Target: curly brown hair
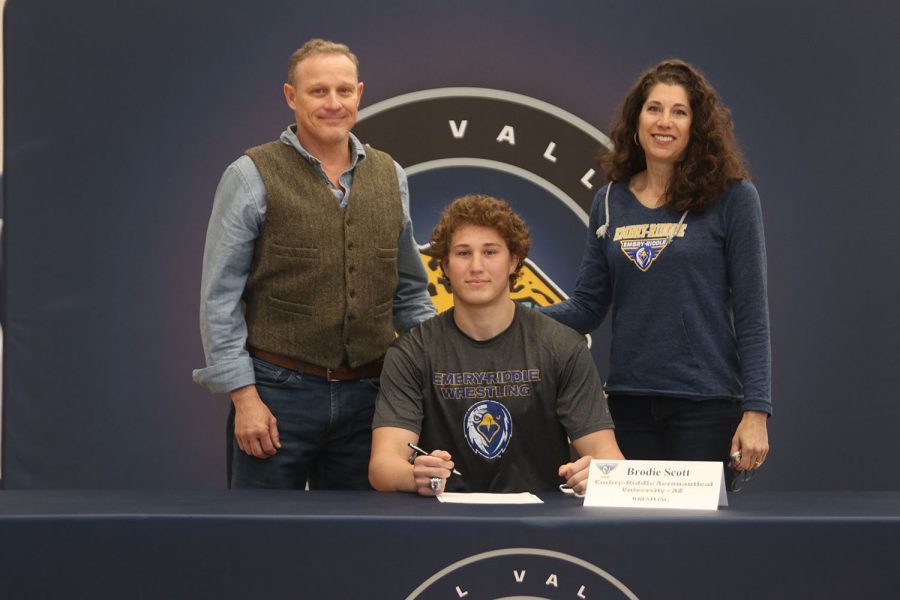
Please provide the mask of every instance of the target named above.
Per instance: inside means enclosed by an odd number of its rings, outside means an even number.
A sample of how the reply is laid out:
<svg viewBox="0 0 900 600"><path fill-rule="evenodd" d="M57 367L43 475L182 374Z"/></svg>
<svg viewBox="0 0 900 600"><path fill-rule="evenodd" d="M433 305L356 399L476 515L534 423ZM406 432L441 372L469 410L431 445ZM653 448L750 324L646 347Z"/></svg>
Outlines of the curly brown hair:
<svg viewBox="0 0 900 600"><path fill-rule="evenodd" d="M628 92L610 136L614 148L600 157L600 165L609 180L626 182L634 175L646 169L646 159L642 148L633 141L641 111L651 89L659 83L682 86L688 94L692 116L689 141L683 158L676 164L667 189L666 204L677 211L691 210L701 211L712 206L726 189L730 180L750 178L743 164L743 159L734 137L731 111L721 103L715 90L698 70L684 61L672 59L660 63L643 74Z"/></svg>
<svg viewBox="0 0 900 600"><path fill-rule="evenodd" d="M443 212L439 222L432 232L430 244L430 254L439 260L442 270L444 262L449 258L450 247L454 232L464 225L473 225L493 228L503 238L510 253L518 258L519 262L514 273L510 275L510 290L521 273L522 265L531 247L531 240L529 230L523 220L510 206L506 201L485 195L467 195L455 199Z"/></svg>

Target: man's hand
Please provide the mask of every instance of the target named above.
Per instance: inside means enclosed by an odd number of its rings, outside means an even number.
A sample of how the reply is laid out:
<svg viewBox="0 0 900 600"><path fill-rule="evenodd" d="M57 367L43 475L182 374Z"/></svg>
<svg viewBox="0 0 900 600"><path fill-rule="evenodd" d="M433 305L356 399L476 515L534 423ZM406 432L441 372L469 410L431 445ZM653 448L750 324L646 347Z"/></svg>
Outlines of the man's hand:
<svg viewBox="0 0 900 600"><path fill-rule="evenodd" d="M262 459L274 455L281 446L275 418L260 397L255 385L249 385L230 392L230 396L235 408L234 435L240 449L247 454Z"/></svg>
<svg viewBox="0 0 900 600"><path fill-rule="evenodd" d="M448 452L441 450L434 450L429 456L417 456L413 465L413 474L417 492L424 496L434 496L443 493L446 480L450 477L454 464L451 460L451 456ZM431 484L432 477L440 479L440 484L437 490L432 489Z"/></svg>
<svg viewBox="0 0 900 600"><path fill-rule="evenodd" d="M584 495L586 491L587 482L590 464L593 456L583 456L576 461L559 466L558 475L566 480L565 485L570 488L578 495Z"/></svg>

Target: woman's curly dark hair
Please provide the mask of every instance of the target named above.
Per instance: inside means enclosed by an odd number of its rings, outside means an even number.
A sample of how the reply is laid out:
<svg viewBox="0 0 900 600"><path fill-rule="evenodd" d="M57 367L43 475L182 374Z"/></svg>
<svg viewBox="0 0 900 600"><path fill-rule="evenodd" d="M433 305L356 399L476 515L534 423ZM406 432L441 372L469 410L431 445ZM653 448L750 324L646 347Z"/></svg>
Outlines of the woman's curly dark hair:
<svg viewBox="0 0 900 600"><path fill-rule="evenodd" d="M434 229L431 236L429 253L440 261L441 267L448 260L453 235L456 230L466 225L474 225L495 229L505 242L510 253L518 257L519 262L514 273L510 275L510 286L511 290L520 275L524 261L531 247L531 240L528 228L521 218L506 201L489 196L476 194L463 196L456 199L445 209L438 224Z"/></svg>
<svg viewBox="0 0 900 600"><path fill-rule="evenodd" d="M600 165L609 180L626 182L634 175L646 169L646 161L643 149L633 141L643 106L651 89L657 84L681 85L687 92L692 113L690 137L684 156L675 166L667 191L666 204L677 211L692 210L701 211L712 206L731 180L750 178L743 164L743 159L734 137L731 111L721 103L715 90L698 70L682 60L665 60L643 74L630 90L623 102L620 115L611 132L613 149L600 157Z"/></svg>

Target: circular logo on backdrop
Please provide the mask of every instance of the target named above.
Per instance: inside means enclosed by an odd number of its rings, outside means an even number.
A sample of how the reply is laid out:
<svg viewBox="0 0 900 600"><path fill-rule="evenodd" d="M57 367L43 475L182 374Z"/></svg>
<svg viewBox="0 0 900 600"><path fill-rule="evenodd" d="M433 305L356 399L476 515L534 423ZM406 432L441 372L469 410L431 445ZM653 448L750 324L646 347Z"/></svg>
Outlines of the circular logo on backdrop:
<svg viewBox="0 0 900 600"><path fill-rule="evenodd" d="M473 404L467 411L464 418L464 435L471 449L477 454L487 459L493 459L501 455L506 449L511 439L513 426L512 418L508 410L503 404L488 400Z"/></svg>
<svg viewBox="0 0 900 600"><path fill-rule="evenodd" d="M560 202L580 216L585 223L593 197L604 178L597 172L596 159L602 148L611 148L609 137L579 117L544 101L507 91L481 88L454 87L418 91L381 101L360 111L354 131L362 141L390 153L410 176L424 171L459 166L475 166L514 174L550 191Z"/></svg>
<svg viewBox="0 0 900 600"><path fill-rule="evenodd" d="M509 548L487 552L469 557L446 567L426 580L408 596L406 600L420 600L456 598L516 598L536 600L607 598L634 599L638 598L623 583L601 568L577 557L555 551L533 548Z"/></svg>
<svg viewBox="0 0 900 600"><path fill-rule="evenodd" d="M604 179L595 162L602 149L611 147L608 137L585 121L549 103L519 94L493 89L460 87L425 90L390 98L361 110L354 133L364 142L391 154L408 175L411 195L410 211L418 240L427 240L444 207L454 198L469 193L483 193L506 199L529 225L534 243L530 259L526 262L523 275L512 295L516 301L538 307L553 304L567 297L557 282L562 276L565 286L572 286L581 254L591 202ZM438 262L423 253L423 260L429 275L429 291L439 312L452 305L452 296L440 278Z"/></svg>

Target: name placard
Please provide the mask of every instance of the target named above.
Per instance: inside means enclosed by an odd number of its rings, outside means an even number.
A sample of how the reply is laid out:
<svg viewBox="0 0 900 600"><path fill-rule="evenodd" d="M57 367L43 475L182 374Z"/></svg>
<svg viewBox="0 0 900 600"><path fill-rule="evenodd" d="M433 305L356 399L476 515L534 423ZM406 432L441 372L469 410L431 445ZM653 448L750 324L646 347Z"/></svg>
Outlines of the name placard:
<svg viewBox="0 0 900 600"><path fill-rule="evenodd" d="M623 507L716 510L719 505L728 505L725 492L723 463L707 461L647 461L625 460L593 460L590 467L584 506L599 507Z"/></svg>

